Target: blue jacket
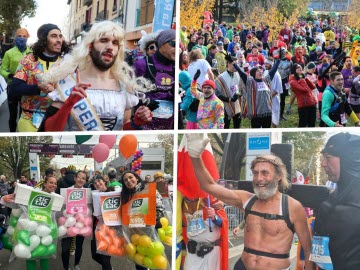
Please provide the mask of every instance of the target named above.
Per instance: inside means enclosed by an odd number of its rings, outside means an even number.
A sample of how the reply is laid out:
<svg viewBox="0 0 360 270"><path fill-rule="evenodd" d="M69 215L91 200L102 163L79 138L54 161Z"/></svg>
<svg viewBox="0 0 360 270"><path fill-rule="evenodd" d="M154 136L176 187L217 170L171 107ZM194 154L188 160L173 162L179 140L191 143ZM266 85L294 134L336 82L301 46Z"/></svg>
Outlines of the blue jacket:
<svg viewBox="0 0 360 270"><path fill-rule="evenodd" d="M191 85L191 77L188 71L181 71L179 74L179 82L181 83L182 87L186 92L184 99L183 97L183 101L180 105L180 108L186 113L186 117L189 122L196 123L197 121L197 112L194 112L189 109L190 104L196 99L192 96L190 87Z"/></svg>

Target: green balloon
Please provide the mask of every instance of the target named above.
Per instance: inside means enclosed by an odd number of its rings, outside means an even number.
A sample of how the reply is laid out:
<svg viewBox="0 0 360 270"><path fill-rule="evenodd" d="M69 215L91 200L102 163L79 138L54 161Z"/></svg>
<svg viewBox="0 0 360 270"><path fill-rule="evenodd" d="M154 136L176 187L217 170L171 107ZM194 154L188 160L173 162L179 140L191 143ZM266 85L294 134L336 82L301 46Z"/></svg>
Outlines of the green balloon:
<svg viewBox="0 0 360 270"><path fill-rule="evenodd" d="M164 229L163 228L159 228L158 230L158 234L161 241L163 241L165 238L165 234L166 234Z"/></svg>
<svg viewBox="0 0 360 270"><path fill-rule="evenodd" d="M30 241L29 232L26 230L22 230L18 231L16 235L16 239L21 243L27 246L30 246Z"/></svg>
<svg viewBox="0 0 360 270"><path fill-rule="evenodd" d="M13 216L12 215L9 221L9 224L13 227L15 228L18 222L19 217Z"/></svg>
<svg viewBox="0 0 360 270"><path fill-rule="evenodd" d="M168 226L167 228L166 226L165 232L166 236L171 236L172 234L172 226Z"/></svg>
<svg viewBox="0 0 360 270"><path fill-rule="evenodd" d="M56 253L56 245L54 244L50 244L52 245L47 246L47 251L45 256L50 256Z"/></svg>
<svg viewBox="0 0 360 270"><path fill-rule="evenodd" d="M0 238L3 244L3 246L4 248L9 250L12 251L13 247L9 240L9 236L6 234L5 235L1 235L1 237Z"/></svg>
<svg viewBox="0 0 360 270"><path fill-rule="evenodd" d="M146 256L145 256L143 260L144 265L145 267L150 269L155 267L153 265L152 259Z"/></svg>
<svg viewBox="0 0 360 270"><path fill-rule="evenodd" d="M136 249L138 253L145 256L146 255L147 255L149 250L146 248L142 246L139 245L138 244Z"/></svg>
<svg viewBox="0 0 360 270"><path fill-rule="evenodd" d="M150 252L156 255L162 255L165 249L164 245L160 242L155 242L151 243L151 245L149 249L150 249Z"/></svg>
<svg viewBox="0 0 360 270"><path fill-rule="evenodd" d="M76 138L76 142L77 144L81 144L89 140L92 136L93 135L76 135L75 138Z"/></svg>
<svg viewBox="0 0 360 270"><path fill-rule="evenodd" d="M47 247L45 247L45 246L41 244L39 245L32 251L31 256L33 258L41 257L45 257L47 253Z"/></svg>

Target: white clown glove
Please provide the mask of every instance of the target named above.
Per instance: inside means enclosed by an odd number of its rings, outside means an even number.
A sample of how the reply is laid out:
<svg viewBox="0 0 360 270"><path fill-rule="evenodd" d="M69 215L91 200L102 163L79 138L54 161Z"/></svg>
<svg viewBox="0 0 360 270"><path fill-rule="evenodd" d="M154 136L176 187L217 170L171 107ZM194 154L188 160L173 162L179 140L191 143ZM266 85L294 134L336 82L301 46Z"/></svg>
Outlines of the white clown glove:
<svg viewBox="0 0 360 270"><path fill-rule="evenodd" d="M207 144L210 142L210 138L208 138L207 134L197 133L198 134L193 133L195 134L185 134L187 141L187 146L188 154L193 158L200 158L200 157L202 153L205 149Z"/></svg>

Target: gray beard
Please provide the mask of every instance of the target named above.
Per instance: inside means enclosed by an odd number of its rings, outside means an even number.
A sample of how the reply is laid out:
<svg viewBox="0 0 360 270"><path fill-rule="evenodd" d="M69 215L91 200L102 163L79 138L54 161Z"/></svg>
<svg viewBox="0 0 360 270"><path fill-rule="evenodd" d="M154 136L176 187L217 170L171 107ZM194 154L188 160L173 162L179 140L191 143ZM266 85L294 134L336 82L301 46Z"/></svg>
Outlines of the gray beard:
<svg viewBox="0 0 360 270"><path fill-rule="evenodd" d="M261 189L263 188L258 188L257 186L253 184L253 187L255 195L261 200L267 200L274 196L277 193L278 189L278 185L277 181L272 181L274 182L270 183L267 185L265 190Z"/></svg>

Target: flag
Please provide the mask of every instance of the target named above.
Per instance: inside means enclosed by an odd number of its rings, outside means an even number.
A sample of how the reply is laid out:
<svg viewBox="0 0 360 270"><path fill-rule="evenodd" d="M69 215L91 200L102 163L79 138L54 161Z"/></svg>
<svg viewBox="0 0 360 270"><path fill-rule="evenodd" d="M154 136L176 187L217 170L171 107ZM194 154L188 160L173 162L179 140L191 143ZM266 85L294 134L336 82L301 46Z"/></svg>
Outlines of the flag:
<svg viewBox="0 0 360 270"><path fill-rule="evenodd" d="M293 179L293 184L304 184L304 177L302 173L300 171L296 170L296 179Z"/></svg>
<svg viewBox="0 0 360 270"><path fill-rule="evenodd" d="M200 187L199 182L197 181L190 157L188 153L187 146L187 140L184 134L178 152L178 180L177 187L180 192L186 197L191 199L196 198L202 198L207 197L208 194L201 190ZM220 177L210 143L208 143L201 157L205 166L214 180L217 181Z"/></svg>

